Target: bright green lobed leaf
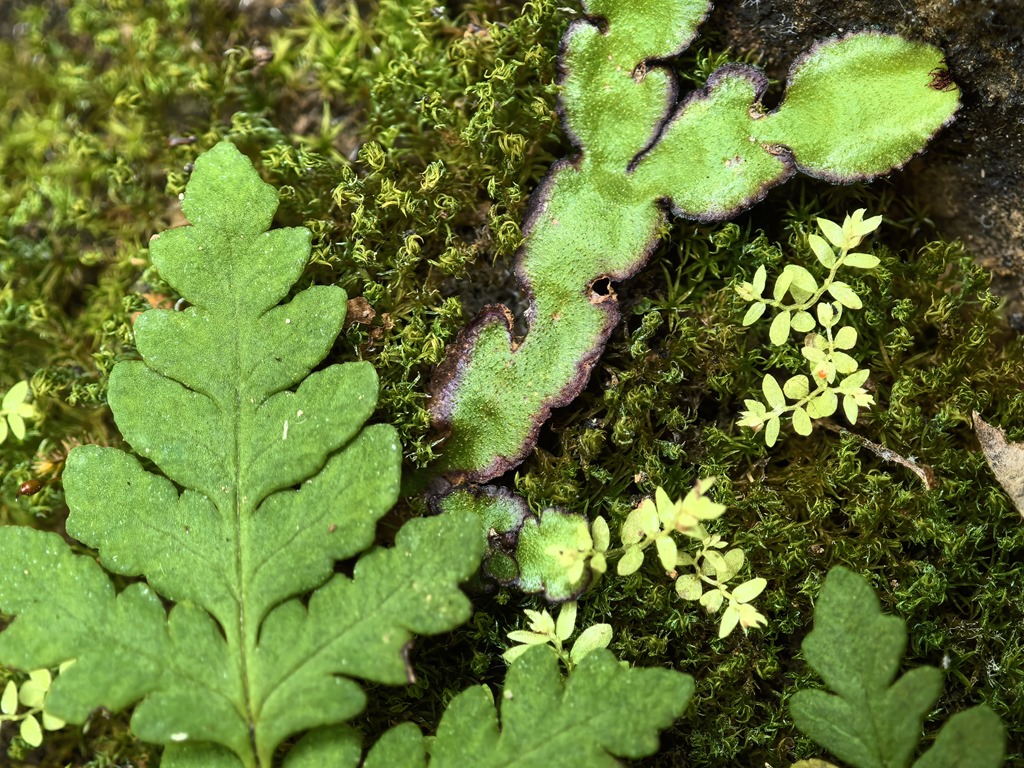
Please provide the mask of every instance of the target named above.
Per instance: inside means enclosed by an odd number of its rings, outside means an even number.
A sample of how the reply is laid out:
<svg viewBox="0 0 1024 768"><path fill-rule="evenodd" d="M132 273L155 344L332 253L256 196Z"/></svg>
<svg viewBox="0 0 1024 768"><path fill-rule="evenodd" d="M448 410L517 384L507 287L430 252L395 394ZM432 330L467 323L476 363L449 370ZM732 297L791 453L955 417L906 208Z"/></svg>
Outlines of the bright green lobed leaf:
<svg viewBox="0 0 1024 768"><path fill-rule="evenodd" d="M529 624L531 630L549 637L555 635L555 622L550 613L546 610L537 611L526 609L525 612L530 621Z"/></svg>
<svg viewBox="0 0 1024 768"><path fill-rule="evenodd" d="M527 645L547 644L551 639L551 635L541 634L525 630L518 630L507 633L509 640Z"/></svg>
<svg viewBox="0 0 1024 768"><path fill-rule="evenodd" d="M672 525L676 514L676 505L662 487L658 486L655 491L655 495L654 500L660 527L664 529Z"/></svg>
<svg viewBox="0 0 1024 768"><path fill-rule="evenodd" d="M941 671L931 667L917 667L894 681L907 643L904 621L881 613L879 601L863 577L838 566L829 572L814 609L814 628L802 643L805 658L836 694L802 689L793 696L790 706L796 726L813 740L856 768L907 768L922 732L924 718L942 691ZM1002 730L997 718L976 715L970 720L988 728L985 734L1002 744ZM935 758L921 758L920 765L998 766L1003 752L1000 746L998 759L973 763L944 763ZM939 752L956 748L949 737ZM980 753L995 756L993 748Z"/></svg>
<svg viewBox="0 0 1024 768"><path fill-rule="evenodd" d="M703 569L707 575L712 576L721 583L724 583L735 575L735 571L730 563L726 560L724 555L717 551L713 550L709 550L704 553L705 560Z"/></svg>
<svg viewBox="0 0 1024 768"><path fill-rule="evenodd" d="M838 398L834 391L830 389L821 390L819 395L806 404L807 415L812 419L824 418L832 415L838 409Z"/></svg>
<svg viewBox="0 0 1024 768"><path fill-rule="evenodd" d="M843 266L864 269L873 269L881 263L879 258L870 254L858 253L849 253L843 260Z"/></svg>
<svg viewBox="0 0 1024 768"><path fill-rule="evenodd" d="M740 619L739 610L731 601L722 616L720 623L719 631L718 635L719 639L723 639L729 636L734 629L738 626Z"/></svg>
<svg viewBox="0 0 1024 768"><path fill-rule="evenodd" d="M720 581L728 581L738 574L742 567L745 561L745 556L743 550L735 548L726 552L723 557L724 563L724 568L722 572L718 574Z"/></svg>
<svg viewBox="0 0 1024 768"><path fill-rule="evenodd" d="M430 748L430 768L498 768L528 768L534 766L549 768L612 768L619 764L611 755L635 759L655 752L658 747L657 731L668 726L682 712L693 693L693 678L672 670L624 668L605 650L597 647L583 659L563 684L555 655L542 649L526 652L510 668L501 698L501 729L490 691L484 687L466 690L450 703Z"/></svg>
<svg viewBox="0 0 1024 768"><path fill-rule="evenodd" d="M959 105L959 88L944 90L933 87L936 72L945 68L942 52L931 46L892 35L860 33L820 43L794 65L789 77L783 102L776 111L755 122L751 131L762 143L783 145L790 149L800 171L832 181L852 181L883 173L900 166L922 149L931 136L951 119ZM825 233L834 244L840 245L827 229Z"/></svg>
<svg viewBox="0 0 1024 768"><path fill-rule="evenodd" d="M703 592L703 585L699 578L694 574L684 574L677 579L675 583L675 588L678 595L681 599L692 601L700 598Z"/></svg>
<svg viewBox="0 0 1024 768"><path fill-rule="evenodd" d="M851 424L855 424L858 416L858 406L854 397L848 394L843 396L842 405L845 415Z"/></svg>
<svg viewBox="0 0 1024 768"><path fill-rule="evenodd" d="M834 336L834 346L838 349L851 349L856 345L857 337L857 332L852 326L842 326Z"/></svg>
<svg viewBox="0 0 1024 768"><path fill-rule="evenodd" d="M773 288L773 297L775 301L782 301L787 291L789 291L792 284L792 273L784 271L777 279Z"/></svg>
<svg viewBox="0 0 1024 768"><path fill-rule="evenodd" d="M766 284L767 272L765 265L761 264L755 272L752 285L754 291L758 297L762 296Z"/></svg>
<svg viewBox="0 0 1024 768"><path fill-rule="evenodd" d="M785 397L782 389L774 377L767 373L763 378L762 383L762 389L769 407L773 409L780 409L785 407Z"/></svg>
<svg viewBox="0 0 1024 768"><path fill-rule="evenodd" d="M866 382L870 375L869 369L863 369L850 374L839 385L840 392L852 392L858 388L862 387Z"/></svg>
<svg viewBox="0 0 1024 768"><path fill-rule="evenodd" d="M278 197L234 146L223 142L197 159L182 206L191 224L154 237L151 256L162 275L192 306L182 312L150 311L136 321L136 341L143 361L119 363L110 375L109 402L126 441L152 465L115 449L89 446L72 451L63 477L69 506L68 533L98 550L101 565L116 574L145 578L119 593L93 558L74 555L63 539L17 526L0 528L0 608L18 617L0 637L0 660L30 670L78 659L55 680L46 707L56 716L79 724L99 705L115 711L137 703L131 726L142 739L168 745L164 761L169 766L269 766L278 744L293 734L350 719L362 709L365 698L354 677L395 685L409 678L402 651L413 633L440 633L466 620L471 607L457 585L475 570L482 542L475 520L468 513L412 521L399 532L393 550L373 549L356 563L352 577L334 573L334 564L372 546L376 522L398 497L400 453L395 430L383 424L362 428L377 402L377 377L367 364L332 365L311 373L331 349L345 316L346 294L336 287L309 287L281 305L309 259L310 233L304 229L268 230ZM161 598L176 603L168 615Z"/></svg>
<svg viewBox="0 0 1024 768"><path fill-rule="evenodd" d="M843 227L827 219L818 217L816 221L819 227L830 243L837 248L841 248L844 242Z"/></svg>
<svg viewBox="0 0 1024 768"><path fill-rule="evenodd" d="M51 675L47 669L33 671L30 675L30 679L22 684L19 694L19 701L28 708L41 708L52 682Z"/></svg>
<svg viewBox="0 0 1024 768"><path fill-rule="evenodd" d="M836 311L832 304L828 302L822 302L817 305L816 310L819 322L826 328L833 326L837 320Z"/></svg>
<svg viewBox="0 0 1024 768"><path fill-rule="evenodd" d="M740 603L748 603L759 595L767 585L766 579L760 578L754 578L739 585L732 591L733 599Z"/></svg>
<svg viewBox="0 0 1024 768"><path fill-rule="evenodd" d="M861 238L874 231L879 227L882 222L883 218L880 214L866 219L863 218L866 209L856 209L852 215L847 217L850 221L850 229L856 236ZM847 223L844 220L844 228Z"/></svg>
<svg viewBox="0 0 1024 768"><path fill-rule="evenodd" d="M792 421L795 432L802 436L807 436L811 434L813 427L811 420L806 411L802 407L797 407L793 410L792 417Z"/></svg>
<svg viewBox="0 0 1024 768"><path fill-rule="evenodd" d="M666 535L657 538L655 543L659 559L663 569L667 572L674 570L677 558L677 546L674 540L670 536Z"/></svg>
<svg viewBox="0 0 1024 768"><path fill-rule="evenodd" d="M814 292L818 289L817 281L807 269L797 265L790 264L785 267L785 271L791 272L792 285L800 288L810 294Z"/></svg>
<svg viewBox="0 0 1024 768"><path fill-rule="evenodd" d="M606 520L598 515L591 524L591 532L594 544L594 549L599 552L605 552L608 548L610 544L610 529Z"/></svg>
<svg viewBox="0 0 1024 768"><path fill-rule="evenodd" d="M26 433L26 426L22 417L16 413L12 413L7 416L7 420L10 426L11 433L19 440L23 440Z"/></svg>
<svg viewBox="0 0 1024 768"><path fill-rule="evenodd" d="M859 309L863 306L860 299L854 291L847 283L840 281L835 281L828 286L827 290L842 306L852 309Z"/></svg>
<svg viewBox="0 0 1024 768"><path fill-rule="evenodd" d="M638 543L654 535L661 530L657 508L653 500L648 498L642 501L640 505L629 513L621 528L620 534L623 544L628 545Z"/></svg>
<svg viewBox="0 0 1024 768"><path fill-rule="evenodd" d="M814 318L809 312L803 311L799 311L793 314L791 325L792 329L801 333L807 333L813 330L816 325Z"/></svg>
<svg viewBox="0 0 1024 768"><path fill-rule="evenodd" d="M14 413L22 403L27 395L29 386L27 381L19 381L8 390L0 404L0 410L9 413Z"/></svg>
<svg viewBox="0 0 1024 768"><path fill-rule="evenodd" d="M699 599L700 604L705 607L709 614L714 614L720 609L724 601L724 595L721 590L715 589L704 593Z"/></svg>
<svg viewBox="0 0 1024 768"><path fill-rule="evenodd" d="M43 728L49 731L60 730L66 725L65 721L52 715L48 711L43 711L41 719Z"/></svg>
<svg viewBox="0 0 1024 768"><path fill-rule="evenodd" d="M794 376L787 380L783 387L784 394L790 399L795 400L799 400L807 396L809 392L809 381L807 376L802 374Z"/></svg>
<svg viewBox="0 0 1024 768"><path fill-rule="evenodd" d="M837 372L843 374L852 374L857 370L858 364L854 358L842 352L833 352L832 357L832 362L835 367Z"/></svg>

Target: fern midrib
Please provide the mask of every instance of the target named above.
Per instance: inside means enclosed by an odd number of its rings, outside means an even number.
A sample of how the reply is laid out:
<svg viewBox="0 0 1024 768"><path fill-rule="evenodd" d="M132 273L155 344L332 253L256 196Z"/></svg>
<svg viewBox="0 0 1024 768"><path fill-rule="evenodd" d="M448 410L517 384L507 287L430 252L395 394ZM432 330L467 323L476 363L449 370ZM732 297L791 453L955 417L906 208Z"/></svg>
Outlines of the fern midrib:
<svg viewBox="0 0 1024 768"><path fill-rule="evenodd" d="M255 729L256 717L252 695L252 682L249 670L249 654L253 651L247 626L247 586L245 578L245 554L243 544L243 526L246 509L242 472L242 444L245 400L243 390L243 352L248 350L248 337L244 343L242 337L246 318L240 313L240 301L236 298L232 303L233 345L233 364L231 370L234 375L232 391L234 396L232 419L233 427L233 490L234 536L236 579L238 594L238 628L237 649L244 705L243 716L248 725L248 735L251 754L242 758L247 767L252 766L263 768L257 750ZM237 297L234 271L227 270L227 296ZM231 248L232 256L239 257L238 252Z"/></svg>

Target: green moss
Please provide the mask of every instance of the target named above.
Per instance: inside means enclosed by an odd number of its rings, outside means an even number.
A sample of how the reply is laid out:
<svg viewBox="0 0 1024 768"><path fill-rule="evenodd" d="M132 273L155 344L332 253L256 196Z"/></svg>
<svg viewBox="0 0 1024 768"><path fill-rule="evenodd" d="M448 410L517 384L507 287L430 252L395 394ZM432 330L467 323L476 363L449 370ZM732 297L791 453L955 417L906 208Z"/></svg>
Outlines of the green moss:
<svg viewBox="0 0 1024 768"><path fill-rule="evenodd" d="M695 702L648 765L781 765L815 751L789 724L784 701L800 685L815 685L797 650L809 626L811 601L831 564L868 572L886 611L906 618L912 639L907 665L949 663L941 714L985 700L1009 725L1011 760L1024 758L1024 652L1018 579L1024 528L978 454L969 419L972 408L1019 440L1024 436L1024 352L987 291L988 278L959 244L942 242L921 213L886 186L833 188L802 180L769 196L751 215L716 229L677 221L643 273L619 289L625 317L580 399L556 413L513 482L535 511L553 503L620 523L635 502L659 485L680 496L698 476L719 475L713 496L730 507L720 532L747 553L752 571L770 582L758 605L771 621L767 629L718 641L716 623L679 599L653 566L624 580L608 574L582 604L578 625L612 622L614 652L637 664L674 665L699 681ZM30 376L42 416L24 440L0 444L0 520L59 528L65 511L58 476L65 441L110 443L115 433L104 405L106 373L115 360L131 355L131 315L168 291L147 266L149 235L181 221L175 201L195 156L224 135L233 138L283 191L281 224L304 223L315 231L315 257L303 282L338 283L376 309L372 323L350 325L337 353L371 360L383 378L380 418L397 424L411 470L433 457L425 399L429 373L464 320L486 301L508 301L509 268L529 194L554 159L568 152L554 113L554 51L570 16L553 0L520 5L480 0L435 13L436 2L386 0L357 15L352 5L319 14L312 4L286 3L227 13L218 1L164 4L67 0L42 6L26 3L0 21L0 177L0 392ZM744 330L733 283L794 258L816 214L837 218L858 207L886 214L876 249L884 270L856 287L866 302L856 321L877 404L858 421L857 434L934 468L939 485L927 493L917 476L864 450L856 438L818 429L809 439L785 435L772 451L734 420L763 373L803 369L797 353L769 349L766 329ZM500 592L475 597L479 613L452 637L419 641L414 655L418 681L410 690L374 689L364 729L370 734L406 717L431 729L450 696L474 682L500 682L505 634L536 599ZM154 761L128 734L125 719L99 715L87 735L48 734L45 764L96 766ZM679 65L686 71L709 71L723 56L705 39ZM15 499L18 484L33 476L48 481L39 495ZM37 760L14 745L10 760ZM196 143L171 145L169 138L191 136Z"/></svg>
<svg viewBox="0 0 1024 768"><path fill-rule="evenodd" d="M985 274L958 243L926 242L902 233L900 201L885 201L893 223L883 226L882 271L856 287L865 300L858 350L874 351L866 362L877 401L853 431L933 469L939 481L930 492L910 470L883 461L854 437L818 429L810 438L786 437L775 449L765 450L755 435L734 425L744 396L756 391L764 371L801 370L806 363L794 353L770 349L765 331L741 329L742 307L729 294L728 285L751 276L758 265L797 260L809 216L801 210L775 226L749 219L711 232L680 223L673 234L686 244L664 246L637 286L625 289L633 314L613 339L583 398L555 417L539 455L521 467L517 488L536 506L557 503L622 520L631 503L661 484L678 496L699 476L720 476L712 495L731 509L720 524L723 535L749 554L751 572L770 581L761 608L770 618L768 629L724 641L715 639L715 622L677 600L654 567L626 580L606 577L593 601L617 620L613 650L638 663L673 664L698 679L696 703L651 765L777 764L816 754L786 720L784 700L807 679L796 645L807 629L811 602L828 568L840 563L870 575L888 610L906 618L911 629L911 664L947 665L950 678L941 707L945 713L985 700L1009 723L1012 748L1020 749L1022 718L1015 702L1024 688L1019 632L1024 610L1011 585L1024 545L1019 519L989 473L971 432L970 413L975 407L1005 425L1024 424L1020 394L1024 385L1021 340L1007 331ZM836 215L858 200L877 205L873 191L853 188L834 200L819 198L820 213ZM756 233L762 223L772 237Z"/></svg>

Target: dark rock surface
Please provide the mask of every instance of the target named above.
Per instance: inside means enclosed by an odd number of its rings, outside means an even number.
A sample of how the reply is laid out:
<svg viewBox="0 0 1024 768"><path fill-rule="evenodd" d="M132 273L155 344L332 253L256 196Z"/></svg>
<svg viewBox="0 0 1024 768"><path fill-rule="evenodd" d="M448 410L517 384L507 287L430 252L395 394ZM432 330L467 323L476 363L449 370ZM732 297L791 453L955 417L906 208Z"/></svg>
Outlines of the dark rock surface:
<svg viewBox="0 0 1024 768"><path fill-rule="evenodd" d="M772 78L784 79L791 62L817 39L868 29L894 33L928 42L944 50L950 72L962 90L962 104L957 120L937 137L924 154L893 179L922 202L947 236L962 238L983 263L997 274L995 288L1017 306L1024 300L1024 15L1024 0L749 0L719 0L708 21L709 28L736 52L756 50L762 53L761 64Z"/></svg>

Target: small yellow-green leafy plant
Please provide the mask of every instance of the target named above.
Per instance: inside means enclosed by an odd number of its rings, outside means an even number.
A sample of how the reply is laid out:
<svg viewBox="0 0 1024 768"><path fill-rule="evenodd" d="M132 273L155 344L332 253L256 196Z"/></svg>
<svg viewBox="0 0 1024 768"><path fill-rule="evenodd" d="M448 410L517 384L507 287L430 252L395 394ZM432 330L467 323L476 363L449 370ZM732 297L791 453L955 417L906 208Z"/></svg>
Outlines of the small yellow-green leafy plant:
<svg viewBox="0 0 1024 768"><path fill-rule="evenodd" d="M713 615L727 605L720 622L719 638L727 637L738 625L745 629L764 625L768 620L750 604L763 591L767 583L764 578L752 578L730 589L726 584L738 575L745 561L744 550L737 548L727 549L728 543L719 536L708 533L702 523L719 518L725 512L725 506L711 501L704 493L715 482L713 477L698 482L683 500L674 502L661 487L657 488L654 500L647 498L627 516L620 531L624 552L617 565L618 575L628 575L636 572L644 562L644 550L654 544L661 565L675 582L676 592L682 599L698 601ZM680 551L673 535L680 533L699 542L700 547L695 554ZM690 569L690 573L679 573L684 569Z"/></svg>
<svg viewBox="0 0 1024 768"><path fill-rule="evenodd" d="M34 418L37 414L35 407L27 401L29 393L29 383L25 381L20 381L10 388L0 403L0 445L7 439L8 434L12 434L19 440L24 439L26 432L25 420Z"/></svg>
<svg viewBox="0 0 1024 768"><path fill-rule="evenodd" d="M502 656L510 665L531 647L537 645L548 645L570 673L587 655L600 648L606 648L612 639L612 629L609 624L601 623L593 625L582 631L569 649L564 644L574 634L577 615L577 602L571 601L561 605L556 621L547 610L538 611L525 610L529 623L529 630L516 630L508 633L508 638L520 644L510 647Z"/></svg>
<svg viewBox="0 0 1024 768"><path fill-rule="evenodd" d="M52 731L62 729L66 722L46 711L46 700L53 682L53 677L48 669L43 668L30 672L27 680L19 685L13 680L8 681L0 698L0 722L20 722L19 735L31 747L35 748L41 746L43 739L43 730ZM61 672L74 662L66 662L60 665ZM25 709L19 712L19 705Z"/></svg>
<svg viewBox="0 0 1024 768"><path fill-rule="evenodd" d="M870 372L860 368L856 359L848 352L856 347L858 336L854 327L842 323L843 311L861 309L862 301L851 285L836 278L840 268L873 269L879 265L877 256L853 251L881 222L881 216L864 219L865 208L845 217L842 225L822 218L816 220L823 236L809 234L808 243L821 266L829 271L820 282L808 268L793 264L787 264L773 286L770 298L765 296L767 271L763 264L757 269L751 282L743 282L736 289L741 298L750 303L742 322L749 327L762 317L770 306L775 312L769 331L769 340L775 347L788 343L791 331L805 334L801 353L808 363L810 375L798 374L781 383L769 373L762 380L763 400L747 399L739 424L759 431L763 429L766 445L773 446L779 436L782 417L789 413L794 431L803 436L812 432L812 420L833 415L838 410L841 396L843 411L851 423L855 423L860 409L872 405L874 400L864 387Z"/></svg>

